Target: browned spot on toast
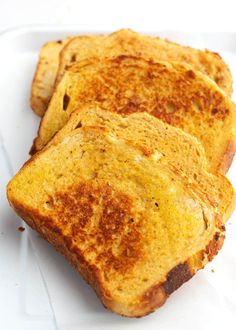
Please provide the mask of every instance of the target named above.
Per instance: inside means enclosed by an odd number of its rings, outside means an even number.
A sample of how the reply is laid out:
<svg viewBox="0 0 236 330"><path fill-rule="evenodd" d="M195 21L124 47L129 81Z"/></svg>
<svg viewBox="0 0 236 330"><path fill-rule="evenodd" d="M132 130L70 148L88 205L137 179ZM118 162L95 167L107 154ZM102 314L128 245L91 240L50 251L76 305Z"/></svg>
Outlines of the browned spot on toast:
<svg viewBox="0 0 236 330"><path fill-rule="evenodd" d="M37 138L35 138L29 152L29 155L33 156L37 151L37 149L35 143L35 142Z"/></svg>
<svg viewBox="0 0 236 330"><path fill-rule="evenodd" d="M195 75L194 71L190 70L186 72L187 77L193 79L196 77L196 73Z"/></svg>
<svg viewBox="0 0 236 330"><path fill-rule="evenodd" d="M99 187L91 182L83 182L78 185L70 187L70 189L64 192L59 192L53 196L48 196L48 200L51 208L47 210L48 214L47 218L53 219L50 221L44 221L44 226L50 226L50 223L55 223L53 231L64 229L66 232L66 241L69 248L77 244L85 244L87 253L96 255L96 260L105 265L108 270L114 270L122 272L127 271L143 256L143 249L144 239L140 230L142 219L138 217L134 218L132 210L133 200L125 194L114 190L109 184L100 185ZM98 251L98 246L103 246L102 251ZM130 224L130 218L134 219Z"/></svg>
<svg viewBox="0 0 236 330"><path fill-rule="evenodd" d="M74 54L72 54L70 62L72 63L76 61L76 55Z"/></svg>
<svg viewBox="0 0 236 330"><path fill-rule="evenodd" d="M63 110L66 111L70 101L70 97L66 94L64 94L63 101Z"/></svg>
<svg viewBox="0 0 236 330"><path fill-rule="evenodd" d="M95 253L97 261L105 266L107 273L115 271L122 272L128 272L139 259L143 258L144 253L143 248L145 244L145 239L140 231L142 224L142 218L134 217L132 210L133 201L124 193L114 191L109 184L105 184L98 187L90 182L82 182L81 184L71 187L65 192L59 192L53 196L48 196L47 200L50 204L50 209L47 209L47 215L42 216L37 210L31 210L32 218L35 218L40 225L36 228L46 228L52 233L63 237L66 245L69 250L76 250L76 247L87 243L86 248L88 255ZM26 219L24 208L15 204L15 209L19 215L27 221L35 229L34 221ZM96 248L101 245L104 247L101 252ZM102 212L97 212L98 205ZM130 224L130 217L135 221Z"/></svg>
<svg viewBox="0 0 236 330"><path fill-rule="evenodd" d="M112 62L116 63L120 63L128 58L137 59L137 56L133 55L120 55L111 59L112 61Z"/></svg>
<svg viewBox="0 0 236 330"><path fill-rule="evenodd" d="M145 311L146 308L150 312L163 305L170 294L177 289L194 275L191 271L188 261L180 264L171 269L167 275L166 282L157 284L148 289L141 298L141 303Z"/></svg>
<svg viewBox="0 0 236 330"><path fill-rule="evenodd" d="M164 284L164 288L167 295L169 295L176 290L184 283L190 279L193 275L190 270L189 266L187 262L180 264L175 267L168 273L166 282Z"/></svg>

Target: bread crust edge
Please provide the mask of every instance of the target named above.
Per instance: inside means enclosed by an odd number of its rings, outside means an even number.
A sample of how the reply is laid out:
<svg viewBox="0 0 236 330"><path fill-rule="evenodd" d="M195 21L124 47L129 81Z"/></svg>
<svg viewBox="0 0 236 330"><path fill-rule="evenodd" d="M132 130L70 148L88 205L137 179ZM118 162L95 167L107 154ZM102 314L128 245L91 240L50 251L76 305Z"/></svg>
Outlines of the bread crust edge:
<svg viewBox="0 0 236 330"><path fill-rule="evenodd" d="M236 150L236 142L232 139L233 140L229 140L226 146L224 154L223 154L221 162L220 161L218 171L221 173L226 174L230 167L234 158L234 157Z"/></svg>

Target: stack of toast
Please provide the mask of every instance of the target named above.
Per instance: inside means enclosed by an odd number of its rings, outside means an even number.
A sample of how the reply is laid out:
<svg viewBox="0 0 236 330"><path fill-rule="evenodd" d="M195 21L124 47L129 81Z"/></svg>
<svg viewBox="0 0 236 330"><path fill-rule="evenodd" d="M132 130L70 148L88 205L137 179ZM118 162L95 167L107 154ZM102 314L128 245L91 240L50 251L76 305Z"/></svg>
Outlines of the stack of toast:
<svg viewBox="0 0 236 330"><path fill-rule="evenodd" d="M225 234L225 225L234 208L235 194L231 184L225 176L232 162L236 148L236 106L230 98L232 93L232 78L228 67L218 54L205 50L198 50L155 37L144 36L130 30L123 29L108 35L68 37L64 40L49 42L42 47L31 90L31 105L36 114L42 117L39 129L30 152L32 156L8 184L7 193L10 204L23 219L65 256L95 290L105 307L123 316L140 317L148 314L163 305L169 295L213 259L223 245Z"/></svg>

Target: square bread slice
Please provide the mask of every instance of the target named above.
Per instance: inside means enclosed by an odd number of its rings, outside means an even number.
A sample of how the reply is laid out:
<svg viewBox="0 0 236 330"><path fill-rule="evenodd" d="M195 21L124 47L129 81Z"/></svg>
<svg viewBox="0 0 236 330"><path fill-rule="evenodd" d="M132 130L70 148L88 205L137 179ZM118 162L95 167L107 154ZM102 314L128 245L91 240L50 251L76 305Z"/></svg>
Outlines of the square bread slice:
<svg viewBox="0 0 236 330"><path fill-rule="evenodd" d="M171 61L185 63L191 65L195 69L205 74L215 81L218 86L223 89L228 96L231 96L232 92L232 77L228 67L219 54L206 50L204 51L180 45L171 41L159 38L142 35L129 29L122 29L111 34L92 47L87 49L87 53L80 51L81 44L80 37L73 38L63 49L60 55L59 67L56 80L57 84L60 81L68 65L97 55L99 58L112 57L117 57L121 55L141 56L146 59L150 59L160 61Z"/></svg>
<svg viewBox="0 0 236 330"><path fill-rule="evenodd" d="M65 125L73 111L87 104L98 104L103 109L124 114L129 114L135 112L147 112L174 126L178 127L198 138L205 148L207 158L213 171L227 172L233 158L236 146L235 142L236 136L235 128L236 118L235 105L211 79L197 71L193 70L190 66L175 62L160 62L148 61L139 57L122 56L115 58L100 61L98 58L86 60L69 67L58 85L47 110L41 122L37 137L34 142L32 153L41 150L59 130Z"/></svg>
<svg viewBox="0 0 236 330"><path fill-rule="evenodd" d="M30 159L8 185L7 191L9 202L14 209L30 226L36 230L69 260L95 290L105 306L118 314L131 317L140 317L146 315L162 305L170 294L188 280L200 269L217 254L223 243L224 237L224 224L210 190L206 195L200 185L194 184L188 174L184 170L185 166L174 166L172 159L177 156L174 148L171 158L169 150L165 156L161 146L163 140L153 140L151 134L149 143L136 131L133 137L122 135L121 130L113 131L108 125L98 126L83 126L83 118L74 129L58 136L43 150ZM166 131L166 141L173 130L179 145L187 143L187 135L181 131L165 124L155 118L150 118L154 129ZM217 182L220 178L207 172L205 166L206 160L202 154L202 173L198 180L204 180L210 175ZM189 140L193 145L193 150L197 150L198 141L189 135ZM135 114L142 121L148 114ZM123 126L131 120L129 115Z"/></svg>
<svg viewBox="0 0 236 330"><path fill-rule="evenodd" d="M121 115L107 111L103 111L98 107L85 106L85 107L73 112L68 122L56 135L45 148L60 141L65 135L69 134L79 127L92 126L106 128L115 136L126 140L138 147L141 146L142 150L147 153L158 145L158 152L155 157L166 157L173 168L181 175L185 172L191 185L199 187L202 192L202 198L207 199L212 206L217 207L224 223L228 220L234 208L235 200L234 190L230 182L224 175L217 173L214 175L205 175L209 170L209 165L206 158L204 149L197 139L185 133L181 130L168 125L145 112L141 113L135 113L128 115Z"/></svg>
<svg viewBox="0 0 236 330"><path fill-rule="evenodd" d="M189 47L183 46L173 42L155 37L145 36L128 29L123 29L106 36L77 36L73 38L68 42L68 40L64 41L61 48L54 42L49 43L42 49L39 60L39 64L36 73L36 78L33 83L32 88L32 107L35 112L42 116L46 109L53 92L53 83L56 79L57 84L60 81L68 65L83 60L96 56L100 58L111 57L116 57L122 55L126 55L141 56L147 59L163 61L176 61L186 63L190 65L195 69L207 75L221 87L229 97L232 93L232 77L227 65L218 54L207 50L203 51ZM46 69L50 72L51 77L49 82L45 70ZM41 82L39 86L44 86L42 91L38 86L38 81ZM60 61L57 60L60 51Z"/></svg>

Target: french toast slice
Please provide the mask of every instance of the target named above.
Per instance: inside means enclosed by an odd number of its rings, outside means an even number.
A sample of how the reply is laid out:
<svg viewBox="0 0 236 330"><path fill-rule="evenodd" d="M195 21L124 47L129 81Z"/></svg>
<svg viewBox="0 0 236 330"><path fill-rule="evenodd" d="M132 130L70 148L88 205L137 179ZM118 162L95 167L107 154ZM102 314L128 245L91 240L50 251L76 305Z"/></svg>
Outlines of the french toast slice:
<svg viewBox="0 0 236 330"><path fill-rule="evenodd" d="M54 41L46 42L41 49L37 66L34 76L31 89L31 100L30 98L31 107L37 115L42 116L47 108L47 107L52 95L59 63L59 53L70 39L71 38L67 38L63 40Z"/></svg>
<svg viewBox="0 0 236 330"><path fill-rule="evenodd" d="M59 67L56 80L57 84L61 79L68 65L72 65L72 62L76 62L87 59L91 57L97 56L101 58L108 57L117 57L121 55L141 56L147 59L151 59L159 61L173 61L186 63L190 65L195 69L207 75L221 87L229 97L232 93L232 77L228 67L219 55L219 54L211 52L207 50L204 51L184 46L178 44L164 39L142 35L129 29L122 29L109 35L90 47L88 46L87 50L81 52L81 41L80 37L74 37L63 49L60 55Z"/></svg>
<svg viewBox="0 0 236 330"><path fill-rule="evenodd" d="M195 69L207 75L217 83L219 87L223 89L230 97L232 93L232 77L227 65L218 54L206 50L204 51L183 46L167 40L141 35L129 29L123 29L106 36L77 36L70 39L63 40L61 45L56 42L50 42L43 46L40 54L39 61L32 86L31 101L32 108L38 115L43 116L47 108L50 99L54 90L54 82L58 83L61 79L68 65L91 57L98 56L101 58L108 57L116 57L120 55L130 55L141 56L150 59L168 61L177 61L189 64Z"/></svg>
<svg viewBox="0 0 236 330"><path fill-rule="evenodd" d="M80 126L58 138L53 143L30 159L8 185L7 193L10 204L15 210L32 228L36 230L69 260L95 290L105 306L118 314L131 317L140 317L146 315L162 305L170 294L193 276L200 269L217 254L223 243L224 237L224 225L216 207L202 193L200 187L192 184L186 173L179 171L169 161L169 157L162 156L158 148L158 142L151 148L140 140L137 144L113 134L109 127L89 126ZM183 132L179 129L179 141ZM203 171L202 178L208 174Z"/></svg>
<svg viewBox="0 0 236 330"><path fill-rule="evenodd" d="M174 62L160 62L148 61L142 58L127 56L121 56L116 58L108 59L101 61L97 58L86 60L69 67L56 89L48 108L41 122L37 137L31 151L33 153L43 148L57 132L65 125L73 111L87 104L97 104L103 109L124 114L129 114L135 112L147 112L174 126L178 127L198 138L205 148L207 158L213 171L227 172L235 152L235 118L236 114L235 105L213 81L205 75L193 70L190 66Z"/></svg>
<svg viewBox="0 0 236 330"><path fill-rule="evenodd" d="M209 170L209 165L206 158L204 149L197 139L177 128L170 126L145 112L134 113L129 115L122 115L107 111L103 111L98 107L85 106L84 108L74 111L66 124L55 136L48 144L45 148L60 141L64 136L71 133L78 127L92 126L106 128L116 137L128 140L129 142L138 147L141 145L142 151L147 153L154 149L158 149L157 157L166 157L175 170L180 175L186 174L191 185L199 187L202 192L202 198L206 198L212 206L217 207L224 223L228 220L234 208L235 202L235 195L234 190L230 182L224 175L217 173L213 175L205 175Z"/></svg>

